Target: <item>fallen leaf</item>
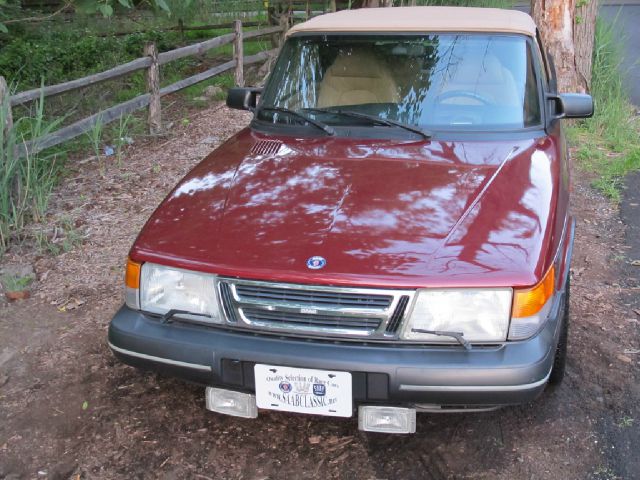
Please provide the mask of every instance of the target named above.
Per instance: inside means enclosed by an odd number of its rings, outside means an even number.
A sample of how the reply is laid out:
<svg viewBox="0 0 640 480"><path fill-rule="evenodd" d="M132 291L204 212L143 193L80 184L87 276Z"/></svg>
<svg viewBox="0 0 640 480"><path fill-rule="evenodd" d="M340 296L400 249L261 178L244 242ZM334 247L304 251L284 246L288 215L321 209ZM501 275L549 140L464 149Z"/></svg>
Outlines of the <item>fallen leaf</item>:
<svg viewBox="0 0 640 480"><path fill-rule="evenodd" d="M87 410L89 405L87 401L84 401L82 405L82 410Z"/></svg>
<svg viewBox="0 0 640 480"><path fill-rule="evenodd" d="M312 444L319 444L321 441L321 436L310 436L308 439L309 443Z"/></svg>
<svg viewBox="0 0 640 480"><path fill-rule="evenodd" d="M571 269L571 270L576 278L577 277L580 276L585 269L585 267L581 267L576 269Z"/></svg>
<svg viewBox="0 0 640 480"><path fill-rule="evenodd" d="M618 354L617 357L620 361L627 363L631 363L634 361L629 357L627 356L622 354Z"/></svg>

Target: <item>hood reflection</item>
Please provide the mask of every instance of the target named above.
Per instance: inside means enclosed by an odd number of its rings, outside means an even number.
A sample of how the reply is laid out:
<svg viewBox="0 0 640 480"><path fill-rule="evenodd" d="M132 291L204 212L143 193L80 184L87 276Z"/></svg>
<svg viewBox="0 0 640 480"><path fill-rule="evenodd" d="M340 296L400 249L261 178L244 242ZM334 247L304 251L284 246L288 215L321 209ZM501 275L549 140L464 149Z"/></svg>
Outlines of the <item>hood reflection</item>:
<svg viewBox="0 0 640 480"><path fill-rule="evenodd" d="M549 216L551 197L551 163L546 152L534 150L532 141L508 142L410 142L372 141L355 143L348 139L282 139L285 144L276 155L251 155L246 152L255 135L245 130L192 171L157 210L133 247L142 254L182 256L195 266L222 274L255 277L261 272L292 281L307 279L306 259L317 254L330 260L326 269L313 275L335 282L376 281L380 284L426 285L445 274L450 283L463 283L474 275L493 272L497 275L529 268L541 247L541 239ZM515 151L478 202L474 203L502 161Z"/></svg>

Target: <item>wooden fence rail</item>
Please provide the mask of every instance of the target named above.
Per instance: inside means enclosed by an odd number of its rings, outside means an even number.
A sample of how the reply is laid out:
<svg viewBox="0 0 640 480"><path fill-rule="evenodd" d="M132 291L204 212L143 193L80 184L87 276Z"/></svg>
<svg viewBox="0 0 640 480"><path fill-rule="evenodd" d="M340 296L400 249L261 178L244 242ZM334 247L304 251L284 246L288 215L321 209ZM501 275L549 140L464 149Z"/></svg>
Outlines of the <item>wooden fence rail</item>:
<svg viewBox="0 0 640 480"><path fill-rule="evenodd" d="M123 76L139 70L146 70L147 92L137 97L106 109L62 128L46 136L24 142L18 149L19 156L34 154L67 141L91 130L97 124L107 124L124 116L149 106L149 128L152 135L161 131L161 97L171 94L233 69L236 84L244 85L244 66L254 64L265 60L276 53L277 49L262 52L245 57L243 53L243 43L246 39L275 34L286 31L286 26L277 26L243 32L241 20L234 23L234 32L210 39L205 41L159 54L154 43L145 44L145 56L102 72L59 84L21 92L9 97L9 118L11 118L11 107L19 105L41 98L50 97ZM231 43L235 44L232 60L162 88L159 87L159 67L169 62L189 56L200 55L212 49ZM8 93L6 89L0 88L0 105L3 101L3 95ZM0 76L0 86L4 84L4 78Z"/></svg>

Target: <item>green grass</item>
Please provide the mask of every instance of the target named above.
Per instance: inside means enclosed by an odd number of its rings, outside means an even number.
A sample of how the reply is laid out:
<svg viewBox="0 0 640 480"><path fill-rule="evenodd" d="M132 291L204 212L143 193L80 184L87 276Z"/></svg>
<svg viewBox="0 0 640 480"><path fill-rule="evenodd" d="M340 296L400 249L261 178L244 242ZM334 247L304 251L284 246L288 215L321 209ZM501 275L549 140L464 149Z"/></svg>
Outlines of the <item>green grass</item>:
<svg viewBox="0 0 640 480"><path fill-rule="evenodd" d="M21 240L27 223L43 221L46 213L50 194L62 171L64 156L59 150L54 149L37 153L28 152L24 155L19 155L18 150L23 144L25 138L39 138L55 130L59 126L59 121L49 122L44 119L44 103L42 98L36 103L35 115L18 119L11 128L0 128L0 254L7 249L10 243ZM8 96L0 106L0 126L5 126L9 111Z"/></svg>
<svg viewBox="0 0 640 480"><path fill-rule="evenodd" d="M591 91L596 103L595 113L593 118L578 123L569 129L571 142L579 145L576 154L576 159L582 168L597 175L593 185L613 200L619 201L623 177L629 172L640 169L640 122L630 101L622 79L621 65L623 41L619 35L619 29L615 22L607 24L603 21L598 21L596 32L596 40Z"/></svg>

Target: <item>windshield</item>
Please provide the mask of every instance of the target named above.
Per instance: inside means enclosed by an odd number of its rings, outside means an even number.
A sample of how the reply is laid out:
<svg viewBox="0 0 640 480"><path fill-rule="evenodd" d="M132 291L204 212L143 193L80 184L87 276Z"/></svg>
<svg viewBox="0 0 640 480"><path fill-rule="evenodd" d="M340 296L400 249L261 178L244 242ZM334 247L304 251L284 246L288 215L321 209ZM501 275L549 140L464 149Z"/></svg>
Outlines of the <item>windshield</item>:
<svg viewBox="0 0 640 480"><path fill-rule="evenodd" d="M298 112L325 125L338 126L372 126L382 124L372 119L385 119L427 130L510 130L538 126L541 122L540 103L530 47L524 36L474 34L430 34L426 35L326 35L291 37L285 44L263 94L258 118L269 122L295 124L304 123L304 119L284 110Z"/></svg>

